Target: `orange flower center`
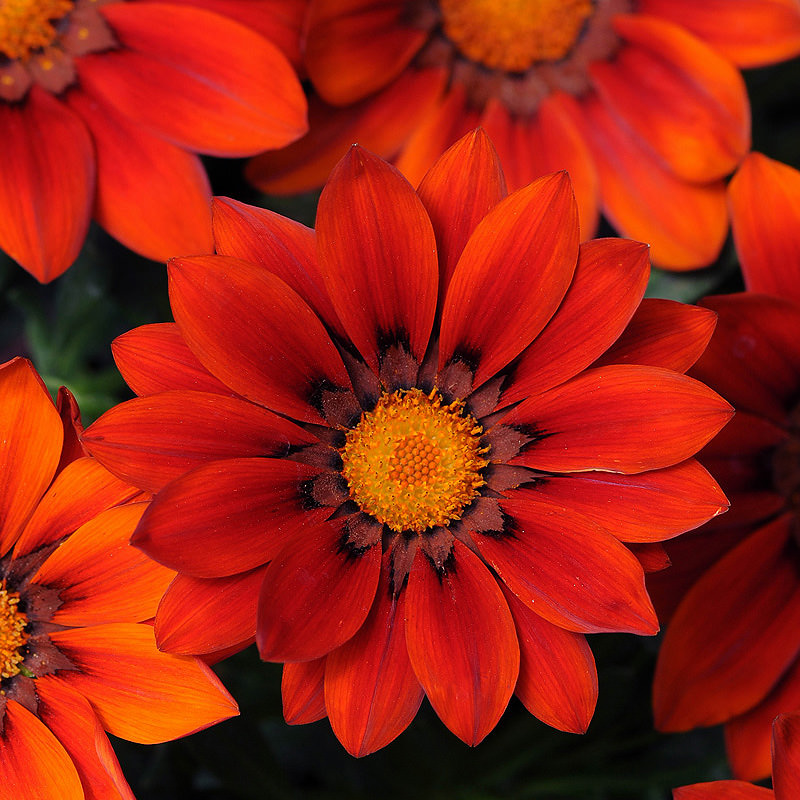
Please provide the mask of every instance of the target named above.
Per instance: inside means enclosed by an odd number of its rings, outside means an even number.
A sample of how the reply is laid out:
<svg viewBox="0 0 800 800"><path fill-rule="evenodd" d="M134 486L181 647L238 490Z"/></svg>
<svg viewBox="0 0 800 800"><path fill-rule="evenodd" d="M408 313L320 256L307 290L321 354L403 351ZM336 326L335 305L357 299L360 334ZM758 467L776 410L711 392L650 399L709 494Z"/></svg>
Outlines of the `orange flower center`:
<svg viewBox="0 0 800 800"><path fill-rule="evenodd" d="M18 609L19 599L18 593L7 591L4 580L0 585L0 679L11 678L22 671L21 665L24 659L22 651L29 637L26 628L28 621L26 615Z"/></svg>
<svg viewBox="0 0 800 800"><path fill-rule="evenodd" d="M523 72L537 62L560 60L569 53L594 9L593 0L440 0L445 34L467 58L491 68L512 72Z"/></svg>
<svg viewBox="0 0 800 800"><path fill-rule="evenodd" d="M351 496L362 510L396 531L410 530L420 532L432 526L445 526L457 519L477 495L479 487L485 483L481 472L488 464L479 440L484 429L465 411L460 401L445 405L436 389L427 395L418 388L383 395L373 411L364 413L356 427L349 431L342 451L343 473L348 483Z"/></svg>
<svg viewBox="0 0 800 800"><path fill-rule="evenodd" d="M25 59L34 51L47 47L56 39L57 31L52 22L65 16L73 9L74 3L70 0L0 0L0 52L11 59Z"/></svg>

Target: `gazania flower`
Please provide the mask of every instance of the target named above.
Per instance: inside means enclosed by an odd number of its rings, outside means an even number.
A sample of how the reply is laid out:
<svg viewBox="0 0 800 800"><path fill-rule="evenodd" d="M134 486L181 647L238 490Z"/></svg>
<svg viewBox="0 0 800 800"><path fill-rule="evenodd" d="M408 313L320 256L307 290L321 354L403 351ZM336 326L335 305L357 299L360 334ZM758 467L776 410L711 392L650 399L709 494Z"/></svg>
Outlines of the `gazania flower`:
<svg viewBox="0 0 800 800"><path fill-rule="evenodd" d="M111 470L158 494L133 536L134 543L179 573L156 614L158 645L173 652L211 652L256 640L263 659L284 662L284 715L293 723L328 716L335 733L352 754L367 754L394 739L413 719L424 695L454 734L474 745L494 727L514 692L532 712L554 727L582 732L593 714L597 688L594 663L583 634L604 631L654 634L659 626L644 587L642 566L625 542L651 551L657 542L699 524L727 507L715 481L690 456L727 421L731 408L705 386L681 374L703 349L714 323L710 313L669 303L638 307L648 275L647 247L631 241L603 240L579 246L577 211L566 173L549 175L507 197L500 165L485 135L478 132L463 138L435 164L416 192L394 168L357 146L338 164L320 198L316 233L274 214L224 199L215 202L216 255L174 259L168 264L174 324L138 328L117 340L115 351L120 370L140 397L112 409L87 430L83 441Z"/></svg>
<svg viewBox="0 0 800 800"><path fill-rule="evenodd" d="M244 156L288 144L306 131L306 105L299 82L287 58L263 33L292 53L299 35L302 0L172 0L166 3L112 0L5 0L0 8L0 132L4 154L0 168L0 247L41 281L50 281L65 271L79 253L92 215L116 239L146 257L162 260L174 252L210 252L210 188L197 152L220 156Z"/></svg>
<svg viewBox="0 0 800 800"><path fill-rule="evenodd" d="M78 457L71 419L75 417L75 403L63 402L66 429L43 384L27 360L17 359L0 366L0 470L4 478L0 487L0 793L4 796L43 800L83 800L87 798L133 798L105 733L148 744L185 735L238 713L234 702L202 661L158 652L149 620L173 573L130 546L128 540L147 505L142 492L114 477L89 457Z"/></svg>
<svg viewBox="0 0 800 800"><path fill-rule="evenodd" d="M416 184L441 151L477 124L484 126L498 149L512 190L556 169L568 169L574 184L584 239L593 234L601 210L623 235L651 243L654 261L668 268L687 269L709 264L716 256L728 232L723 179L749 149L749 107L739 67L758 66L800 53L800 5L794 0L753 0L749 2L674 0L540 0L524 2L492 2L488 0L390 0L378 4L364 0L310 0L304 63L317 95L310 102L310 134L286 150L257 157L249 166L248 177L265 192L297 192L321 184L349 143L356 141L389 158Z"/></svg>
<svg viewBox="0 0 800 800"><path fill-rule="evenodd" d="M772 790L735 780L724 780L687 786L674 790L673 795L674 800L793 800L800 795L800 715L793 714L777 716L772 726Z"/></svg>
<svg viewBox="0 0 800 800"><path fill-rule="evenodd" d="M656 670L654 700L656 724L664 730L684 730L696 726L724 723L728 755L735 776L748 781L768 776L770 768L770 724L778 713L800 710L800 552L797 536L800 471L798 431L800 388L800 173L755 153L748 156L732 182L730 192L734 237L749 292L705 299L704 304L719 314L718 328L693 373L715 388L738 408L735 420L702 454L703 463L712 469L733 502L730 514L682 543L668 546L680 586L692 586L678 606L667 630ZM669 569L661 582L670 583Z"/></svg>

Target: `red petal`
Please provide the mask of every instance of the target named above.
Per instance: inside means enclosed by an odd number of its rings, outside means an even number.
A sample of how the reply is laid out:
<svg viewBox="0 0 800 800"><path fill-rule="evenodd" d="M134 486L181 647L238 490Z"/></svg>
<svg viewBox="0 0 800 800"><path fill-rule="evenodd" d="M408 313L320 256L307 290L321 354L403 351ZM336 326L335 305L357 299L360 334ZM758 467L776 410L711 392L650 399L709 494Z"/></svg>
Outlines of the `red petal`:
<svg viewBox="0 0 800 800"><path fill-rule="evenodd" d="M685 730L695 726L716 724L748 710L762 700L797 656L799 643L784 633L800 624L800 588L793 553L786 552L791 529L789 515L784 515L775 522L760 529L716 563L690 590L674 615L663 641L656 669L653 698L656 726L663 730Z"/></svg>
<svg viewBox="0 0 800 800"><path fill-rule="evenodd" d="M63 746L48 728L35 716L14 700L8 699L5 705L2 734L0 738L0 785L8 798L35 798L39 800L85 800L85 795L75 766Z"/></svg>
<svg viewBox="0 0 800 800"><path fill-rule="evenodd" d="M23 525L40 500L53 477L60 458L64 433L60 417L43 383L30 362L25 359L16 358L0 366L0 473L4 478L0 483L0 555L5 554L15 542Z"/></svg>
<svg viewBox="0 0 800 800"><path fill-rule="evenodd" d="M254 639L256 628L257 601L266 568L262 566L246 573L219 579L204 579L181 575L176 576L165 593L158 607L155 623L156 640L160 650L182 655L202 655L216 653L226 649L244 645Z"/></svg>
<svg viewBox="0 0 800 800"><path fill-rule="evenodd" d="M77 670L61 670L51 680L65 683L84 695L91 703L106 730L116 736L140 743L156 743L188 735L239 713L236 704L210 669L198 660L164 653L157 650L152 629L149 625L118 623L66 630L50 633L51 640L76 666Z"/></svg>
<svg viewBox="0 0 800 800"><path fill-rule="evenodd" d="M439 158L424 177L418 188L418 193L432 221L439 253L439 300L443 299L457 262L467 241L479 222L506 194L502 167L490 139L478 128L461 139Z"/></svg>
<svg viewBox="0 0 800 800"><path fill-rule="evenodd" d="M443 305L439 354L440 369L459 356L476 364L474 386L479 385L495 374L529 344L550 319L566 293L573 276L578 254L578 231L577 210L568 176L562 172L542 178L509 196L495 206L477 226L466 245L454 273Z"/></svg>
<svg viewBox="0 0 800 800"><path fill-rule="evenodd" d="M441 570L437 570L420 549L416 554L408 579L406 603L406 637L409 656L415 673L435 711L450 730L468 744L475 746L494 728L505 709L514 690L519 672L519 645L508 606L494 578L485 565L459 541L454 541L452 554Z"/></svg>
<svg viewBox="0 0 800 800"><path fill-rule="evenodd" d="M593 85L605 105L632 134L647 144L666 167L687 181L704 182L724 177L733 170L750 147L750 116L746 90L741 74L727 59L677 25L638 13L616 15L613 20L614 29L624 42L613 61L596 60L589 69Z"/></svg>
<svg viewBox="0 0 800 800"><path fill-rule="evenodd" d="M284 281L262 267L225 256L201 256L190 258L172 259L168 265L171 307L182 336L199 360L217 377L243 397L295 418L318 423L322 422L320 386L331 391L348 390L350 382L340 356L322 323L308 306Z"/></svg>
<svg viewBox="0 0 800 800"><path fill-rule="evenodd" d="M394 598L391 588L391 555L384 556L383 568L375 602L364 624L352 638L328 655L325 668L325 706L334 733L350 754L360 758L385 746L406 729L416 715L424 695L411 666L406 645L404 618L405 592Z"/></svg>
<svg viewBox="0 0 800 800"><path fill-rule="evenodd" d="M619 239L600 239L582 244L573 280L559 308L544 329L524 352L513 367L499 404L502 407L552 387L572 377L588 366L618 338L633 315L642 297L649 275L648 249L646 245Z"/></svg>
<svg viewBox="0 0 800 800"><path fill-rule="evenodd" d="M228 458L284 455L288 448L319 441L296 425L258 406L235 398L202 392L172 391L124 402L108 411L86 430L83 439L84 446L109 469L138 486L154 491L201 464Z"/></svg>
<svg viewBox="0 0 800 800"><path fill-rule="evenodd" d="M598 693L597 674L594 659L585 636L555 626L524 605L511 591L504 589L504 594L515 622L521 652L520 671L515 693L529 711L545 723L560 730L575 733L585 733L594 714Z"/></svg>
<svg viewBox="0 0 800 800"><path fill-rule="evenodd" d="M85 698L62 683L57 683L49 676L43 676L36 681L36 691L39 702L37 711L42 720L55 735L68 753L79 773L85 792L85 800L135 800L133 793L124 777L113 749L92 707Z"/></svg>
<svg viewBox="0 0 800 800"><path fill-rule="evenodd" d="M274 558L285 545L294 543L308 528L330 516L331 508L314 508L312 498L304 491L308 481L320 474L320 470L291 460L264 458L222 460L198 467L165 486L147 510L133 538L133 543L158 561L180 572L199 578L224 577L247 571Z"/></svg>
<svg viewBox="0 0 800 800"><path fill-rule="evenodd" d="M183 340L175 323L161 323L140 326L116 338L112 343L112 351L116 365L129 387L138 395L148 395L173 389L183 389L231 395L232 391L205 369Z"/></svg>
<svg viewBox="0 0 800 800"><path fill-rule="evenodd" d="M287 546L271 563L266 574L259 601L257 642L262 659L269 661L308 661L326 654L350 639L363 624L375 597L380 571L380 545L371 544L362 552L343 541L341 521L321 524Z"/></svg>
<svg viewBox="0 0 800 800"><path fill-rule="evenodd" d="M775 800L792 800L800 796L800 714L784 714L777 717L773 725L773 784Z"/></svg>
<svg viewBox="0 0 800 800"><path fill-rule="evenodd" d="M327 658L323 657L312 661L284 664L281 685L284 718L288 724L294 725L310 723L326 717L324 697L324 675Z"/></svg>
<svg viewBox="0 0 800 800"><path fill-rule="evenodd" d="M633 364L662 367L680 372L684 372L695 363L706 349L716 325L716 314L702 308L664 299L645 298L619 339L595 363L595 367L611 364Z"/></svg>
<svg viewBox="0 0 800 800"><path fill-rule="evenodd" d="M771 790L738 781L723 780L682 787L673 790L673 800L773 800L774 795Z"/></svg>
<svg viewBox="0 0 800 800"><path fill-rule="evenodd" d="M746 157L730 184L729 191L732 230L746 285L750 291L762 292L800 301L800 237L798 230L800 219L800 172L788 166L757 153L751 153ZM764 197L771 198L767 208L763 201Z"/></svg>
<svg viewBox="0 0 800 800"><path fill-rule="evenodd" d="M659 542L652 542L648 543L631 543L627 545L630 550L640 563L646 575L651 573L660 572L671 566L671 561L664 545Z"/></svg>
<svg viewBox="0 0 800 800"><path fill-rule="evenodd" d="M49 282L64 272L77 257L88 229L94 196L95 162L91 139L80 119L65 105L50 94L34 85L23 103L0 102L0 128L3 132L3 168L0 172L0 247L42 282Z"/></svg>
<svg viewBox="0 0 800 800"><path fill-rule="evenodd" d="M199 8L157 3L140 2L133 5L113 3L101 10L124 49L84 56L76 62L81 84L153 132L185 148L219 156L243 156L286 145L306 131L306 104L298 79L283 54L267 40L237 22Z"/></svg>
<svg viewBox="0 0 800 800"><path fill-rule="evenodd" d="M471 533L481 554L520 600L551 623L576 632L630 632L651 635L658 631L658 622L645 588L643 571L638 561L629 550L604 529L585 517L561 506L537 498L532 490L522 490L500 503L507 518L507 530L487 533Z"/></svg>
<svg viewBox="0 0 800 800"><path fill-rule="evenodd" d="M588 472L566 476L543 476L537 479L535 493L587 516L623 542L651 542L664 540L697 527L710 519L727 510L729 504L713 477L693 458L672 467L626 476L600 472Z"/></svg>
<svg viewBox="0 0 800 800"><path fill-rule="evenodd" d="M328 290L336 310L352 341L370 365L377 371L384 338L405 343L420 363L426 349L435 311L438 273L434 232L424 207L407 181L393 167L355 145L333 171L319 201L316 226L320 259Z"/></svg>
<svg viewBox="0 0 800 800"><path fill-rule="evenodd" d="M74 461L87 455L80 442L80 438L83 432L80 409L74 396L65 386L59 386L56 398L56 407L62 422L64 430L64 438L60 460L56 471L57 475L68 465Z"/></svg>

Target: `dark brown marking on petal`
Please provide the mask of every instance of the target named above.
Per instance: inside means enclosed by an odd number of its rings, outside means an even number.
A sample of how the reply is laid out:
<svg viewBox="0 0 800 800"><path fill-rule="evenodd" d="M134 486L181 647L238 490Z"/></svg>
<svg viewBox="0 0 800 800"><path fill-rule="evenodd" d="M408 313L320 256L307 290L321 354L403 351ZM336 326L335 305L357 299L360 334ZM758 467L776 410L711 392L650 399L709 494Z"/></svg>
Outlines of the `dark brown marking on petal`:
<svg viewBox="0 0 800 800"><path fill-rule="evenodd" d="M469 396L472 391L474 375L477 367L477 358L473 360L470 356L457 354L437 375L436 385L447 403L463 399Z"/></svg>
<svg viewBox="0 0 800 800"><path fill-rule="evenodd" d="M392 540L387 546L391 553L389 588L392 597L396 597L405 586L408 576L416 554L419 541L417 534L403 533L394 534Z"/></svg>
<svg viewBox="0 0 800 800"><path fill-rule="evenodd" d="M369 515L359 512L348 517L344 522L338 548L338 553L344 553L350 558L356 558L361 556L382 540L383 525Z"/></svg>
<svg viewBox="0 0 800 800"><path fill-rule="evenodd" d="M552 434L528 425L506 425L500 424L494 426L485 433L481 440L482 445L490 447L489 456L491 462L498 463L507 462L528 448Z"/></svg>
<svg viewBox="0 0 800 800"><path fill-rule="evenodd" d="M300 484L300 492L302 500L302 506L304 510L309 510L322 507L338 507L348 500L349 494L347 483L343 475L339 472L327 471L315 477L304 481Z"/></svg>
<svg viewBox="0 0 800 800"><path fill-rule="evenodd" d="M336 449L324 444L313 444L297 447L292 447L285 457L289 460L297 461L311 466L334 471L340 471L342 467L341 457Z"/></svg>
<svg viewBox="0 0 800 800"><path fill-rule="evenodd" d="M24 593L23 601L20 606L30 621L41 622L46 622L50 620L55 612L62 604L58 591L52 588L36 584L29 584Z"/></svg>
<svg viewBox="0 0 800 800"><path fill-rule="evenodd" d="M73 670L77 669L76 665L57 647L53 644L47 634L43 633L31 637L28 641L27 646L29 651L24 661L24 666L37 677L53 673L59 670Z"/></svg>
<svg viewBox="0 0 800 800"><path fill-rule="evenodd" d="M526 467L513 466L507 464L499 463L488 465L484 472L484 477L489 488L496 492L502 492L508 489L513 489L523 486L531 488L545 484L549 476L534 471Z"/></svg>
<svg viewBox="0 0 800 800"><path fill-rule="evenodd" d="M357 352L353 351L342 342L336 341L336 345L349 376L356 396L360 405L363 410L372 410L381 394L380 383L378 378Z"/></svg>
<svg viewBox="0 0 800 800"><path fill-rule="evenodd" d="M516 538L517 529L513 518L507 514L493 498L486 498L495 504L494 509L488 504L477 512L474 520L476 525L471 529L476 533L496 539L509 537Z"/></svg>
<svg viewBox="0 0 800 800"><path fill-rule="evenodd" d="M379 357L379 372L381 384L386 392L393 392L398 390L411 388L416 385L420 365L403 342L395 342L382 351Z"/></svg>
<svg viewBox="0 0 800 800"><path fill-rule="evenodd" d="M119 43L104 17L97 10L98 2L87 3L79 2L69 17L69 25L59 40L60 44L73 56L81 56L89 53L105 51L119 48Z"/></svg>
<svg viewBox="0 0 800 800"><path fill-rule="evenodd" d="M19 674L3 683L8 685L3 687L4 699L12 699L24 707L34 715L38 715L38 698L35 689L35 679ZM27 661L25 665L27 668Z"/></svg>
<svg viewBox="0 0 800 800"><path fill-rule="evenodd" d="M438 366L439 336L431 336L427 349L417 375L417 387L428 393L434 388Z"/></svg>
<svg viewBox="0 0 800 800"><path fill-rule="evenodd" d="M448 529L436 526L420 535L420 546L441 580L445 574L454 570L453 534Z"/></svg>
<svg viewBox="0 0 800 800"><path fill-rule="evenodd" d="M505 382L505 376L498 376L485 383L469 396L466 402L466 410L478 419L485 417L492 413L496 407Z"/></svg>
<svg viewBox="0 0 800 800"><path fill-rule="evenodd" d="M30 579L54 550L58 547L62 539L60 541L49 544L21 557L15 558L10 554L0 562L0 578L6 577L14 591L21 592L27 587Z"/></svg>
<svg viewBox="0 0 800 800"><path fill-rule="evenodd" d="M481 533L488 531L502 530L505 524L505 516L497 499L489 497L479 497L473 502L468 510L462 517L459 527L474 532Z"/></svg>
<svg viewBox="0 0 800 800"><path fill-rule="evenodd" d="M312 389L308 399L309 404L323 416L328 424L335 427L347 427L360 417L361 410L360 406L354 395L349 389L335 385L325 378L319 378L312 381Z"/></svg>

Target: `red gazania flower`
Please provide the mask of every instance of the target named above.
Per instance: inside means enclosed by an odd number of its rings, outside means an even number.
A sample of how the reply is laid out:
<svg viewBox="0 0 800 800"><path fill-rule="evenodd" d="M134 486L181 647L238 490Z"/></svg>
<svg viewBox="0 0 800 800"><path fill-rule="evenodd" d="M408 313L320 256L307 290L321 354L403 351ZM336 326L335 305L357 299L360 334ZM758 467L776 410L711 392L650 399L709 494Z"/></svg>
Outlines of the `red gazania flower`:
<svg viewBox="0 0 800 800"><path fill-rule="evenodd" d="M795 0L748 0L744 2L677 0L540 0L514 3L472 0L310 0L304 63L317 94L310 102L310 134L285 150L257 157L249 164L248 177L265 192L297 192L320 184L350 143L355 141L391 159L416 184L441 151L478 123L488 131L500 154L511 190L559 168L570 172L578 202L583 238L592 236L601 210L624 236L651 243L654 262L671 269L689 269L710 263L717 255L728 231L723 179L749 149L750 125L746 90L737 67L759 66L800 53L800 4Z"/></svg>
<svg viewBox="0 0 800 800"><path fill-rule="evenodd" d="M133 741L151 743L182 736L237 714L237 706L206 665L199 660L158 652L150 623L159 600L174 574L129 545L129 538L147 505L142 492L113 476L92 459L80 456L71 422L76 410L75 404L63 403L64 425L45 388L28 361L17 359L0 366L0 520L0 793L4 797L34 798L38 800L133 799L105 732Z"/></svg>
<svg viewBox="0 0 800 800"><path fill-rule="evenodd" d="M726 747L735 777L754 781L770 774L770 724L778 713L800 710L800 587L798 529L800 474L800 439L798 435L800 383L800 173L754 152L748 156L729 187L734 237L749 292L708 298L702 303L719 314L719 324L709 346L692 373L721 392L737 409L736 419L700 456L732 499L731 513L669 549L673 567L661 576L659 595L690 588L678 605L666 632L655 675L654 698L656 725L664 730L683 730L700 725L725 724Z"/></svg>
<svg viewBox="0 0 800 800"><path fill-rule="evenodd" d="M64 272L79 254L92 215L116 239L146 257L162 260L175 252L210 253L214 245L209 234L211 197L207 177L197 153L225 156L244 156L288 144L306 131L306 104L294 69L270 37L291 55L296 54L303 0L140 0L7 0L0 8L0 132L4 154L0 166L0 247L43 283Z"/></svg>
<svg viewBox="0 0 800 800"><path fill-rule="evenodd" d="M415 191L394 168L357 146L338 164L320 198L316 232L274 214L221 198L214 206L216 255L174 259L169 264L171 301L176 323L139 328L116 340L115 353L121 372L140 396L109 411L85 432L84 444L113 471L158 494L133 536L134 543L179 573L156 614L159 646L175 652L210 653L256 640L264 660L284 662L284 712L290 723L329 717L334 732L350 752L359 756L384 746L410 724L425 694L444 723L461 739L475 745L494 727L514 692L539 719L567 731L584 731L592 715L597 691L595 667L584 634L611 630L653 635L659 626L644 587L642 566L626 543L650 558L659 541L698 525L727 507L715 481L690 456L728 420L730 407L706 387L682 374L701 352L713 327L712 313L661 301L638 308L648 276L647 248L640 243L611 239L579 245L577 211L566 173L549 175L507 197L500 164L486 136L476 131L444 154Z"/></svg>
<svg viewBox="0 0 800 800"><path fill-rule="evenodd" d="M772 790L736 780L725 780L682 787L673 791L673 800L794 800L800 796L800 714L780 715L774 721L772 727Z"/></svg>

